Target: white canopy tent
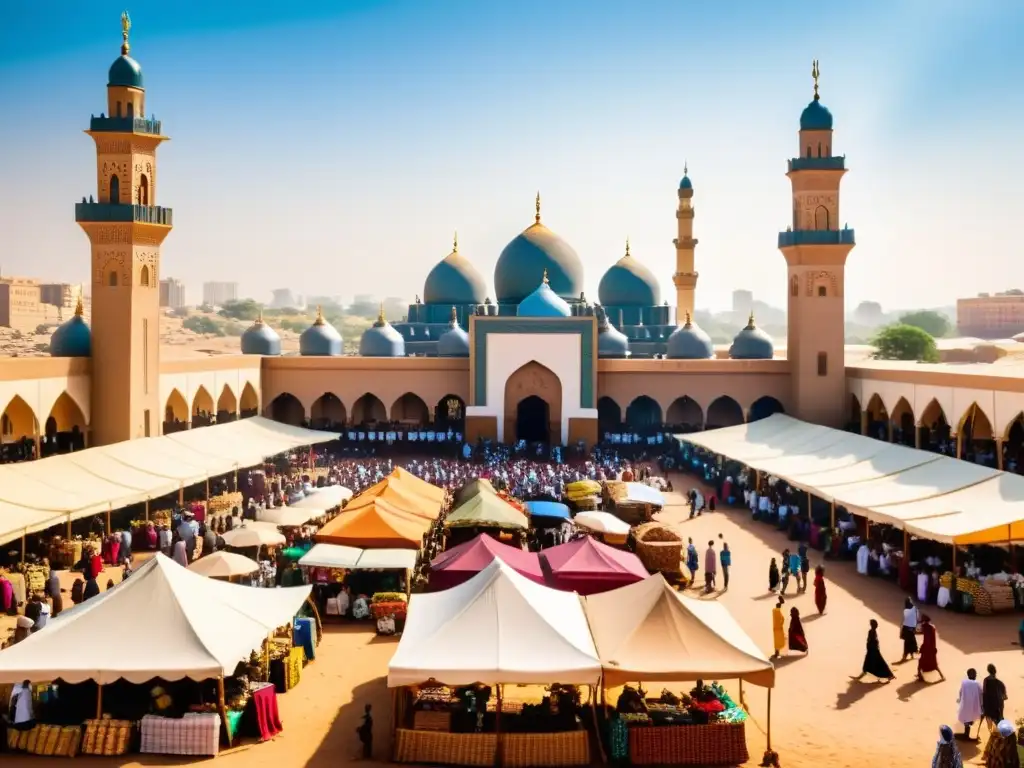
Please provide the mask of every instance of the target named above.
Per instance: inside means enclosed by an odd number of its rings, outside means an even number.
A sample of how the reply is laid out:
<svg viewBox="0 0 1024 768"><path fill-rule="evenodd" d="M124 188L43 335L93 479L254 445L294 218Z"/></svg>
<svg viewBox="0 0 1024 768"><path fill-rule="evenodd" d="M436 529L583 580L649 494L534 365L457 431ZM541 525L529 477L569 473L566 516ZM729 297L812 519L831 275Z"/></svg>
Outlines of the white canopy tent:
<svg viewBox="0 0 1024 768"><path fill-rule="evenodd" d="M362 549L348 546L325 543L316 543L298 562L299 566L330 568L349 570L395 569L406 570L414 568L416 563L417 551L408 549Z"/></svg>
<svg viewBox="0 0 1024 768"><path fill-rule="evenodd" d="M257 511L257 522L269 524L279 527L295 527L302 526L314 518L319 517L322 513L316 510L298 509L291 507L280 507Z"/></svg>
<svg viewBox="0 0 1024 768"><path fill-rule="evenodd" d="M273 629L290 622L310 594L310 587L261 589L212 580L182 568L172 560L158 553L121 584L51 619L46 628L0 653L0 683L61 680L72 684L92 680L104 685L120 679L143 684L153 678L202 680L232 675L238 663L259 647ZM134 621L142 615L146 621Z"/></svg>
<svg viewBox="0 0 1024 768"><path fill-rule="evenodd" d="M876 522L898 526L917 536L955 544L1001 543L1024 540L1024 477L995 470L968 462L825 427L804 423L780 413L757 422L701 433L678 435L676 439L697 445L771 475Z"/></svg>
<svg viewBox="0 0 1024 768"><path fill-rule="evenodd" d="M611 513L599 511L584 511L579 513L572 519L576 526L600 533L615 535L628 535L631 530L630 525Z"/></svg>
<svg viewBox="0 0 1024 768"><path fill-rule="evenodd" d="M262 462L267 457L303 446L335 440L336 434L292 427L259 416L233 422L160 437L140 439L34 461L0 466L0 544L60 523L127 506L172 493L187 485Z"/></svg>
<svg viewBox="0 0 1024 768"><path fill-rule="evenodd" d="M352 498L353 492L344 486L336 485L331 485L315 488L303 498L293 504L288 505L290 509L298 509L309 510L321 514L337 507Z"/></svg>
<svg viewBox="0 0 1024 768"><path fill-rule="evenodd" d="M442 592L412 595L403 635L389 666L388 687L420 684L431 678L453 687L481 682L523 684L560 683L595 685L601 677L601 667L579 595L547 588L520 575L498 558L465 583Z"/></svg>
<svg viewBox="0 0 1024 768"><path fill-rule="evenodd" d="M201 557L188 566L189 571L210 578L227 578L250 575L260 570L260 564L254 560L239 554L223 551L218 551Z"/></svg>

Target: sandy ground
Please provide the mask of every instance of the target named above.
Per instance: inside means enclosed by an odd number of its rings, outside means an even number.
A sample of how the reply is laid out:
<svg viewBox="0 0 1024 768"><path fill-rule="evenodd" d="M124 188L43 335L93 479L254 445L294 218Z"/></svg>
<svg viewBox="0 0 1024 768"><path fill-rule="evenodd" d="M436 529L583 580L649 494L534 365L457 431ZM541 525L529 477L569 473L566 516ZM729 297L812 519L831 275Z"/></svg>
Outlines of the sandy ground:
<svg viewBox="0 0 1024 768"><path fill-rule="evenodd" d="M970 665L983 675L986 664L994 662L1009 692L1006 715L1013 720L1018 714L1024 656L1014 643L1018 619L1013 615L997 617L960 616L930 609L939 634L939 661L948 682L929 685L915 683L916 662L893 666L898 680L888 685L854 682L849 677L859 673L869 618L878 618L883 652L890 661L898 661L902 649L898 634L903 596L894 584L857 575L852 563L826 564L829 603L825 614L817 617L812 594L790 595L788 605L801 609L811 652L781 659L772 701L772 741L786 768L850 768L873 765L911 768L929 764L940 724L954 724L959 683ZM328 626L316 660L305 668L301 686L278 699L285 731L268 744L249 744L221 754L217 763L225 768L324 767L350 761L359 748L355 732L364 703L374 704L376 742L374 751L382 764L390 754L390 698L385 686L386 667L398 640L375 637L368 628ZM710 597L724 603L760 647L770 654L772 597L767 594L768 561L786 545L785 537L741 511L718 512L687 521L681 498L675 494L661 516L700 546L721 533L734 553L730 589ZM745 687L752 720L747 729L752 766L758 762L765 745L766 699L763 689ZM189 760L133 755L129 759L79 758L111 766L185 765ZM3 755L4 767L39 766L43 758ZM967 764L980 764L980 745L962 745ZM680 479L677 488L693 485L688 479Z"/></svg>

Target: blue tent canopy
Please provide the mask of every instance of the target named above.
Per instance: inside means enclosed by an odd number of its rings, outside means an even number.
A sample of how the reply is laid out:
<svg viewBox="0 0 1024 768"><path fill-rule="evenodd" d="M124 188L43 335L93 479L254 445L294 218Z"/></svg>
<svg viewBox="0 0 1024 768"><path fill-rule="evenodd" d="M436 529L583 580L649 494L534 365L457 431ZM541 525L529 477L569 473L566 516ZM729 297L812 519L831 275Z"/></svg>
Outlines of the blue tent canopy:
<svg viewBox="0 0 1024 768"><path fill-rule="evenodd" d="M525 504L531 516L535 516L559 519L570 519L570 511L568 506L562 503L547 501L527 501Z"/></svg>

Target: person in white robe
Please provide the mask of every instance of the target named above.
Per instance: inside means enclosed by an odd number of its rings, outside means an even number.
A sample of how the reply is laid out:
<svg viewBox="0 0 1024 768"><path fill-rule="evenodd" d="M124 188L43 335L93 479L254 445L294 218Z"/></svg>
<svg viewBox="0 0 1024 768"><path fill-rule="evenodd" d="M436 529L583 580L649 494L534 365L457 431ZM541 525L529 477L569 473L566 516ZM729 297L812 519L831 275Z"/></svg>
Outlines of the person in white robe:
<svg viewBox="0 0 1024 768"><path fill-rule="evenodd" d="M972 668L967 670L967 678L962 681L958 701L958 707L957 720L965 725L964 739L971 741L970 731L974 721L981 721L982 711L982 695L983 691L981 683L977 679L977 671Z"/></svg>
<svg viewBox="0 0 1024 768"><path fill-rule="evenodd" d="M856 556L856 568L858 573L862 575L867 575L868 571L869 549L867 544L862 544L858 550Z"/></svg>

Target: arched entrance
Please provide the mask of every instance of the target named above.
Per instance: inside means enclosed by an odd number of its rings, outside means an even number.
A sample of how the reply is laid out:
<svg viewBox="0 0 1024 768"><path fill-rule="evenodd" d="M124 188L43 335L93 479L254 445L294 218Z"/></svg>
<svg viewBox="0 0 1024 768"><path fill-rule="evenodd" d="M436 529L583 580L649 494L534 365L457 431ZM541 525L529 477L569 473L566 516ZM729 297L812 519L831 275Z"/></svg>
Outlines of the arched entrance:
<svg viewBox="0 0 1024 768"><path fill-rule="evenodd" d="M942 407L937 399L932 399L925 408L918 422L918 431L920 448L940 452L943 443L949 440L951 436L951 432L948 420Z"/></svg>
<svg viewBox="0 0 1024 768"><path fill-rule="evenodd" d="M216 420L218 424L228 423L237 419L237 399L234 394L229 385L225 384L218 399L217 408Z"/></svg>
<svg viewBox="0 0 1024 768"><path fill-rule="evenodd" d="M86 424L84 416L79 406L65 390L56 400L46 421L39 451L43 457L51 455L70 452L84 449Z"/></svg>
<svg viewBox="0 0 1024 768"><path fill-rule="evenodd" d="M215 416L213 399L205 387L200 386L197 390L193 400L192 415L192 428L208 426L215 422Z"/></svg>
<svg viewBox="0 0 1024 768"><path fill-rule="evenodd" d="M184 397L176 388L171 391L165 406L164 420L163 427L163 434L170 434L188 429L189 410L188 405Z"/></svg>
<svg viewBox="0 0 1024 768"><path fill-rule="evenodd" d="M346 412L343 403L334 393L328 392L322 395L312 404L310 414L310 427L316 429L325 429L340 428L346 423Z"/></svg>
<svg viewBox="0 0 1024 768"><path fill-rule="evenodd" d="M776 398L769 396L763 396L754 402L749 409L748 422L753 422L767 418L772 415L785 412L782 405Z"/></svg>
<svg viewBox="0 0 1024 768"><path fill-rule="evenodd" d="M371 393L366 393L353 404L351 415L353 425L367 425L386 422L387 418L387 411L382 401L377 397Z"/></svg>
<svg viewBox="0 0 1024 768"><path fill-rule="evenodd" d="M690 397L685 395L678 398L671 403L666 414L666 424L674 430L686 432L698 431L703 428L704 416L701 406Z"/></svg>
<svg viewBox="0 0 1024 768"><path fill-rule="evenodd" d="M743 411L737 402L731 397L723 395L712 402L707 409L706 429L712 429L738 425L744 423Z"/></svg>
<svg viewBox="0 0 1024 768"><path fill-rule="evenodd" d="M889 415L892 433L892 442L910 447L914 447L915 433L915 420L913 411L907 399L901 396Z"/></svg>
<svg viewBox="0 0 1024 768"><path fill-rule="evenodd" d="M439 400L435 408L434 424L439 429L450 429L460 434L464 432L465 414L465 405L463 399L456 395L450 393Z"/></svg>
<svg viewBox="0 0 1024 768"><path fill-rule="evenodd" d="M267 409L271 419L276 421L294 426L302 426L305 419L305 410L301 402L293 395L289 393L281 393L271 402Z"/></svg>
<svg viewBox="0 0 1024 768"><path fill-rule="evenodd" d="M598 413L598 419L599 439L604 439L605 434L617 433L620 431L622 423L622 416L621 409L618 403L612 398L606 396L599 398L597 405Z"/></svg>
<svg viewBox="0 0 1024 768"><path fill-rule="evenodd" d="M16 394L0 415L0 440L2 447L0 454L0 462L9 462L29 460L35 457L35 438L38 432L38 422L34 412L28 403Z"/></svg>
<svg viewBox="0 0 1024 768"><path fill-rule="evenodd" d="M400 423L407 427L423 427L430 423L429 411L425 402L419 397L412 393L405 393L392 404L391 411L391 421Z"/></svg>
<svg viewBox="0 0 1024 768"><path fill-rule="evenodd" d="M259 411L259 399L254 388L251 383L247 382L243 388L239 404L240 412L240 418L248 418L258 415Z"/></svg>
<svg viewBox="0 0 1024 768"><path fill-rule="evenodd" d="M652 398L646 395L641 395L633 400L626 408L626 423L629 428L637 433L647 434L660 429L662 424L662 414L660 405Z"/></svg>
<svg viewBox="0 0 1024 768"><path fill-rule="evenodd" d="M521 439L533 442L545 442L552 445L562 445L562 385L556 373L534 360L518 368L506 381L504 404L505 421L504 428L504 440L508 443ZM544 401L544 409L534 399L525 405L521 413L520 404L531 397Z"/></svg>

